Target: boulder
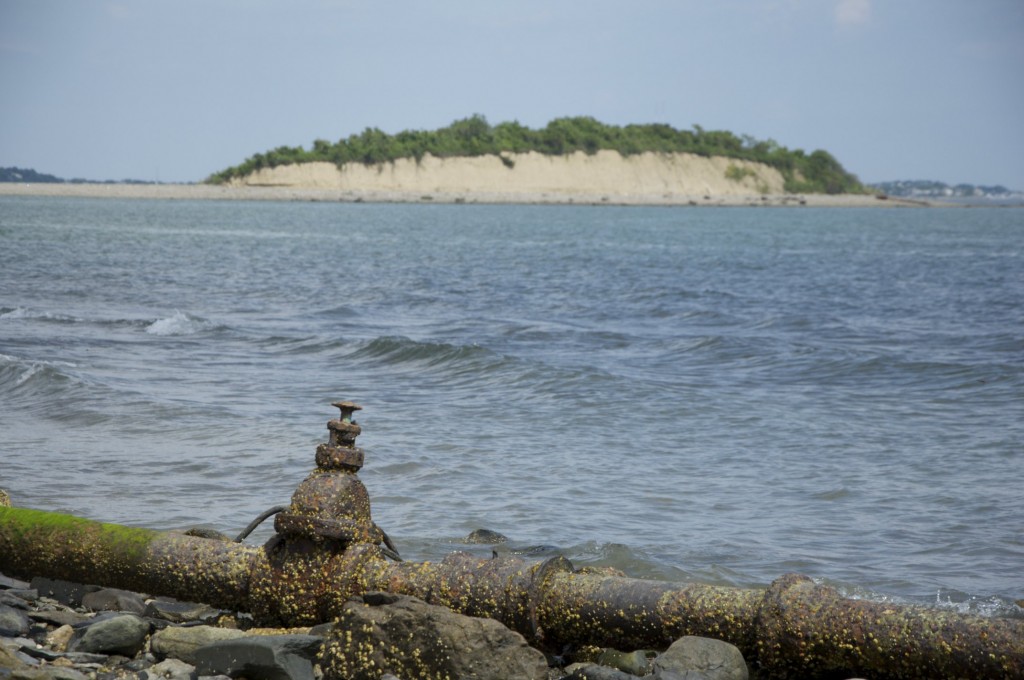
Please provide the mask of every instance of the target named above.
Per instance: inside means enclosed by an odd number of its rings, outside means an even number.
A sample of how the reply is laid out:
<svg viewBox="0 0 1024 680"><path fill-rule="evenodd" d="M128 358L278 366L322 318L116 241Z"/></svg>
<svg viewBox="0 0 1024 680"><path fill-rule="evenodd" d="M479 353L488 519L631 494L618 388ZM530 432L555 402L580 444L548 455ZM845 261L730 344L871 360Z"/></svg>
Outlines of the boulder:
<svg viewBox="0 0 1024 680"><path fill-rule="evenodd" d="M99 620L80 629L69 645L69 651L105 654L119 654L130 658L141 650L150 631L150 623L132 614L123 614Z"/></svg>
<svg viewBox="0 0 1024 680"><path fill-rule="evenodd" d="M82 606L95 611L121 611L141 615L145 612L146 608L143 596L137 593L114 588L104 588L96 591L85 593L81 598Z"/></svg>
<svg viewBox="0 0 1024 680"><path fill-rule="evenodd" d="M200 625L187 627L168 627L155 633L150 640L150 649L155 656L161 659L169 657L177 658L192 665L196 664L195 651L202 647L220 641L245 637L246 633L239 630Z"/></svg>
<svg viewBox="0 0 1024 680"><path fill-rule="evenodd" d="M370 592L361 599L355 599L346 603L325 646L321 662L326 680L378 680L386 672L402 678L434 679L459 678L478 680L547 679L547 664L543 653L528 646L524 638L495 620L463 616L443 607L427 604L414 597Z"/></svg>
<svg viewBox="0 0 1024 680"><path fill-rule="evenodd" d="M489 544L493 545L498 544L507 543L508 538L502 534L498 532L486 529L477 529L464 538L463 542L469 544Z"/></svg>
<svg viewBox="0 0 1024 680"><path fill-rule="evenodd" d="M196 673L200 676L223 674L233 678L244 677L250 680L314 680L312 660L316 658L323 641L321 637L306 635L270 635L244 637L214 642L195 651Z"/></svg>
<svg viewBox="0 0 1024 680"><path fill-rule="evenodd" d="M10 637L19 637L27 634L30 628L30 620L26 613L20 609L8 605L0 604L0 635Z"/></svg>
<svg viewBox="0 0 1024 680"><path fill-rule="evenodd" d="M703 637L687 636L676 641L661 655L653 661L654 677L660 680L668 680L677 678L709 680L748 680L748 669L741 652L734 646L723 641Z"/></svg>

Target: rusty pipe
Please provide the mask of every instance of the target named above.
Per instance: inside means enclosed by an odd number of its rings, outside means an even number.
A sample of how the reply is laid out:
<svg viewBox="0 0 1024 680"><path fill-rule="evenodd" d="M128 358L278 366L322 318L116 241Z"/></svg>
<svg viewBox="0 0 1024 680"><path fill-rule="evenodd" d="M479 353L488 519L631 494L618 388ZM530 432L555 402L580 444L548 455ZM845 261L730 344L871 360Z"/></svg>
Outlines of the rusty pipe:
<svg viewBox="0 0 1024 680"><path fill-rule="evenodd" d="M808 577L789 573L762 590L650 581L576 570L562 557L534 566L512 557L483 560L456 552L435 565L425 563L388 566L367 588L407 594L472 615L495 618L545 647L557 649L564 644L610 646L618 649L663 648L687 634L727 640L772 678L849 677L856 674L876 678L1024 678L1024 620L981 617L921 606L898 605L845 598L833 588L815 583Z"/></svg>
<svg viewBox="0 0 1024 680"><path fill-rule="evenodd" d="M39 576L93 584L114 586L146 593L163 594L231 609L247 609L250 574L260 555L260 549L243 544L205 539L183 534L101 523L68 515L14 507L0 507L0 570L11 575L27 577Z"/></svg>
<svg viewBox="0 0 1024 680"><path fill-rule="evenodd" d="M171 533L123 527L42 511L0 507L0 571L16 576L43 576L120 587L250 611L262 622L302 626L335 618L350 596L373 590L410 594L466 614L496 618L541 646L584 645L614 646L619 648L664 647L686 634L715 637L735 644L748 660L778 678L828 676L839 673L898 678L962 677L969 678L1024 677L1024 620L973 617L954 612L845 599L832 589L797 575L783 576L764 591L641 580L575 570L561 557L538 564L511 556L485 560L456 552L439 562L390 563L376 544L356 544L337 551L309 539L290 539L269 549Z"/></svg>

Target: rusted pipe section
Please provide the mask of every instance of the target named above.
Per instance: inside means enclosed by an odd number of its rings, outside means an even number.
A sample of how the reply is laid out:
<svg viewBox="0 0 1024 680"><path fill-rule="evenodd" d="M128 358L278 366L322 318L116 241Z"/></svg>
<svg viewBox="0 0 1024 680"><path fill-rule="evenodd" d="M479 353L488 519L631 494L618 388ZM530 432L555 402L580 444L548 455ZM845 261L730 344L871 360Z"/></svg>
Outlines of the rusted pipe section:
<svg viewBox="0 0 1024 680"><path fill-rule="evenodd" d="M851 671L873 678L1024 678L1024 621L962 615L952 611L848 599L826 586L816 584L806 576L791 574L774 581L764 595L757 622L757 658L760 664L770 670L773 678L839 677Z"/></svg>
<svg viewBox="0 0 1024 680"><path fill-rule="evenodd" d="M279 542L270 549L203 537L102 523L62 514L15 507L0 507L0 572L25 579L38 576L127 589L154 595L164 595L223 608L250 612L263 623L298 627L331 620L350 597L365 591L370 564L377 570L388 565L381 549L374 545L355 546L345 551L328 551L310 541Z"/></svg>
<svg viewBox="0 0 1024 680"><path fill-rule="evenodd" d="M0 572L23 577L41 576L84 583L114 586L146 593L169 595L180 599L203 602L227 609L247 609L249 604L249 577L261 553L260 549L236 543L206 539L179 533L163 532L102 523L67 515L14 507L0 507Z"/></svg>
<svg viewBox="0 0 1024 680"><path fill-rule="evenodd" d="M559 557L537 564L512 556L483 559L463 553L452 553L438 563L399 563L369 574L367 589L409 594L469 615L495 618L542 646L555 647L566 644L608 646L626 649L666 647L683 635L703 635L728 640L745 652L753 652L754 626L763 591L634 579L575 569L567 559Z"/></svg>
<svg viewBox="0 0 1024 680"><path fill-rule="evenodd" d="M608 646L623 650L666 647L685 634L712 637L735 644L747 659L775 679L864 676L874 678L1024 678L1024 620L971 616L952 611L849 599L803 575L788 574L761 590L649 581L575 570L564 557L533 565L514 557L482 559L456 552L438 563L395 564L368 574L367 589L410 594L470 615L494 617L542 647L557 651L566 645Z"/></svg>

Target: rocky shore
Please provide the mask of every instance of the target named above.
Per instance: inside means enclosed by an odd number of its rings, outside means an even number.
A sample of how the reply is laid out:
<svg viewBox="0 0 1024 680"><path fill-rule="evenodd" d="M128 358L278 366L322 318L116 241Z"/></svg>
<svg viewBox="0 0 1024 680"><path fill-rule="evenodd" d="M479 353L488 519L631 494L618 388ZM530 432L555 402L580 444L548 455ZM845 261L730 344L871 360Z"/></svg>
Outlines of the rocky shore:
<svg viewBox="0 0 1024 680"><path fill-rule="evenodd" d="M643 675L658 680L743 680L751 674L738 649L726 643L706 638L684 637L665 650L618 651L613 649L564 650L556 657L529 646L523 637L495 621L464 616L410 597L373 592L351 601L338 621L309 628L281 629L256 627L248 614L214 609L209 606L98 586L41 578L25 581L0 575L0 678L15 680L112 680L118 678L183 680L241 678L252 680L334 680L475 678L481 680L525 679L626 680Z"/></svg>
<svg viewBox="0 0 1024 680"><path fill-rule="evenodd" d="M60 183L0 183L0 195L45 196L132 199L284 201L371 203L590 205L623 205L721 207L911 207L946 206L937 202L848 194L837 195L811 194L758 193L732 194L701 193L687 194L677 193L647 194L575 191L571 192L450 191L362 190L303 186L176 184L140 184L114 183L92 184Z"/></svg>

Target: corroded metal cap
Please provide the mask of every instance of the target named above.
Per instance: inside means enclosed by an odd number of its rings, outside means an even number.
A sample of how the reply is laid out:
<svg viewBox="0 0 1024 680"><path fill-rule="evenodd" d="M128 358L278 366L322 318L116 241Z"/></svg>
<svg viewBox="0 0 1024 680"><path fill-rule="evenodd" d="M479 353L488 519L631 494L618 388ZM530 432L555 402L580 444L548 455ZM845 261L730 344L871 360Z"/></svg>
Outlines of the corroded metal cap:
<svg viewBox="0 0 1024 680"><path fill-rule="evenodd" d="M308 538L314 540L333 539L345 545L353 543L381 543L383 536L371 518L368 492L355 473L363 466L364 452L353 445L362 428L352 419L352 414L362 408L349 400L332 403L341 411L341 417L328 421L330 440L316 448L316 468L297 488L288 509L278 514L275 520L275 530L282 535Z"/></svg>
<svg viewBox="0 0 1024 680"><path fill-rule="evenodd" d="M340 401L331 403L341 411L339 418L328 421L327 425L330 434L329 442L319 445L316 452L316 464L319 469L328 470L340 470L357 471L364 465L364 452L355 446L355 439L361 432L361 427L351 418L354 412L362 409L359 405L349 401Z"/></svg>
<svg viewBox="0 0 1024 680"><path fill-rule="evenodd" d="M358 410L362 410L362 407L355 403L350 401L338 401L331 404L341 410L340 420L347 422L351 422L353 413Z"/></svg>

